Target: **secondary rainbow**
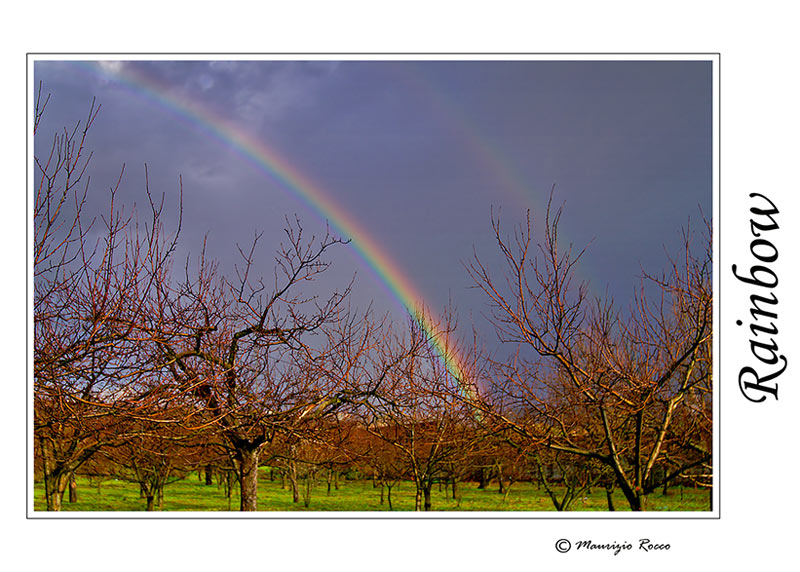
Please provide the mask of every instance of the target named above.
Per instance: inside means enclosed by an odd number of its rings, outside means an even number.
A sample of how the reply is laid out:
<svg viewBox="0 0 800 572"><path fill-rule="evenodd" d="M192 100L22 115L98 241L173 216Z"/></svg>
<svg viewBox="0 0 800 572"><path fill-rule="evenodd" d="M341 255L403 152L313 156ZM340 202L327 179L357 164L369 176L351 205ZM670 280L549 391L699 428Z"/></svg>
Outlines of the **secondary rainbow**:
<svg viewBox="0 0 800 572"><path fill-rule="evenodd" d="M393 260L384 252L350 214L343 209L319 184L313 181L270 145L247 132L244 128L218 115L196 101L173 94L153 79L120 62L100 64L96 62L77 62L80 67L126 86L193 124L231 148L278 182L334 227L344 237L351 239L351 244L365 263L418 323L426 334L452 376L462 384L465 380L465 369L460 358L447 343L430 314L422 296Z"/></svg>
<svg viewBox="0 0 800 572"><path fill-rule="evenodd" d="M465 111L462 104L445 86L440 84L435 74L425 73L422 67L410 65L406 62L397 62L395 66L396 77L409 90L414 92L427 103L433 114L442 124L452 131L459 141L469 150L470 154L490 175L493 181L492 192L502 191L504 196L513 197L515 204L512 208L532 209L539 217L538 223L543 224L542 216L548 207L545 193L535 191L532 183L528 182L510 160L491 142L491 138L483 134L475 121ZM575 266L576 275L595 295L601 295L602 291L596 291L590 279L583 274L582 266ZM572 241L561 230L560 243L572 246ZM495 200L503 201L496 195Z"/></svg>

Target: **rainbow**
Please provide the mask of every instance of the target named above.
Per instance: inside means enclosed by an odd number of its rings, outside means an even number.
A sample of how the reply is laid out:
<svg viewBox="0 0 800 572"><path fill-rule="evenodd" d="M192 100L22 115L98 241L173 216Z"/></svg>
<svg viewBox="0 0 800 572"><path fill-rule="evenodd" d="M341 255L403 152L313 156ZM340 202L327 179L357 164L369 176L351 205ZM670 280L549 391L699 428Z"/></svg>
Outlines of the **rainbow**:
<svg viewBox="0 0 800 572"><path fill-rule="evenodd" d="M407 62L396 62L397 77L409 89L420 95L443 125L450 130L468 150L472 156L492 178L495 189L514 200L514 206L524 209L530 209L535 213L545 213L548 202L542 198L548 196L549 188L544 192L531 192L531 186L508 158L494 146L465 111L457 99L451 96L443 86L438 85L434 75L425 73L418 67L408 65ZM589 277L584 275L582 266L578 264L575 268L575 276L596 295L602 295L601 291L595 290ZM560 244L567 243L571 248L572 242L561 228L559 235Z"/></svg>
<svg viewBox="0 0 800 572"><path fill-rule="evenodd" d="M471 154L487 172L492 174L493 180L506 194L513 196L519 206L526 208L533 205L538 209L544 206L535 193L531 193L528 185L522 182L522 178L511 163L496 149L489 143L487 138L480 133L476 125L462 110L458 101L447 95L445 90L436 85L435 79L404 62L399 62L397 77L409 89L419 94L426 102L435 116L455 134L460 142L468 148Z"/></svg>
<svg viewBox="0 0 800 572"><path fill-rule="evenodd" d="M232 149L288 190L324 220L328 221L339 234L350 239L357 254L420 326L450 374L464 388L473 387L467 380L467 370L463 361L440 330L435 319L431 315L416 287L391 258L346 210L341 207L325 189L302 172L276 149L247 132L244 128L218 115L197 101L169 93L167 87L122 62L101 66L98 62L78 61L73 63L83 69L124 86L200 128L205 133Z"/></svg>

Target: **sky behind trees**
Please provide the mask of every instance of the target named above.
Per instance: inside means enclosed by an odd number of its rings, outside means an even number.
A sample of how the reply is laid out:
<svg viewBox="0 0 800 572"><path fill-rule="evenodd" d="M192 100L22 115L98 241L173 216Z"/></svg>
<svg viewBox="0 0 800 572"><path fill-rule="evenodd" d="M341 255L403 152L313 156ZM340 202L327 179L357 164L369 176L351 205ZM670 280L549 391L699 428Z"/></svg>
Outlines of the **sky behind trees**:
<svg viewBox="0 0 800 572"><path fill-rule="evenodd" d="M256 232L264 232L260 252L268 277L285 216L298 216L307 233L324 234L326 217L333 232L355 242L337 254L324 286L342 287L357 273L354 301L362 307L373 300L377 311L401 312L399 297L376 260L386 262L436 313L452 300L464 324L481 323L486 301L473 288L464 266L475 251L489 263L497 254L490 223L490 212L498 213L507 232L531 209L535 228L541 223L550 190L555 184L555 203L564 205L560 239L581 248L590 243L577 277L590 282L592 294L608 293L624 306L637 286L641 269L658 272L666 262L664 246L673 251L688 218L712 217L712 67L709 61L157 61L95 62L37 61L33 81L52 96L40 131L47 134L85 119L93 96L102 107L88 142L92 151L90 198L98 206L126 164L121 193L124 202L143 204L145 163L152 193L164 194L174 214L180 175L184 191L181 257L198 255L206 236L209 254L220 260L224 271L232 269L237 257L236 243L247 247ZM50 142L47 136L36 139L38 156Z"/></svg>

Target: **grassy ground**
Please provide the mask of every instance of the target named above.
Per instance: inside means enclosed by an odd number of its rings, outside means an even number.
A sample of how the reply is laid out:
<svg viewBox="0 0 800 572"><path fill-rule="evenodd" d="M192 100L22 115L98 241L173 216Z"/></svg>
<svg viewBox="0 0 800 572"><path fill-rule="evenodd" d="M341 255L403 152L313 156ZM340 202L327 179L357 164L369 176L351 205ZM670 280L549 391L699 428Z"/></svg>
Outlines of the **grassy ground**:
<svg viewBox="0 0 800 572"><path fill-rule="evenodd" d="M388 511L388 503L380 504L380 488L373 488L371 481L352 481L340 480L338 490L334 489L328 495L326 482L317 483L312 490L309 508L304 506L302 496L299 503L293 503L290 490L281 488L280 480L271 481L267 472L260 476L258 503L259 509L265 511ZM552 503L544 491L529 483L515 483L505 497L497 492L496 483L488 490L481 490L473 483L460 483L458 489L460 499L453 499L449 491L434 485L432 496L432 509L436 511L554 511ZM139 498L138 485L113 479L91 482L86 478L78 477L78 502L71 504L64 499L62 511L144 511L146 506L145 500ZM194 474L187 479L171 484L165 489L163 511L229 511L229 503L222 487L215 484L206 486ZM709 511L708 491L677 487L664 496L659 492L648 496L646 503L646 511ZM391 490L394 511L413 511L415 488L412 482L400 482ZM607 511L606 490L597 488L585 497L574 501L572 511ZM43 483L34 483L34 510L45 510ZM618 511L628 510L626 500L616 490L612 501ZM230 504L234 511L238 509L238 493L235 489Z"/></svg>

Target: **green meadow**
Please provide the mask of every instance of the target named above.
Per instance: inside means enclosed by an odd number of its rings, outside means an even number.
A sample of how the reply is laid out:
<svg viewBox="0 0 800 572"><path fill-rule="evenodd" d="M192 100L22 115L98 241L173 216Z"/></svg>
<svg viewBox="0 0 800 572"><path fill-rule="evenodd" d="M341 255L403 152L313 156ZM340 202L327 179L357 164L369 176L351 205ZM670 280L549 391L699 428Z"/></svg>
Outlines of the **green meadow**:
<svg viewBox="0 0 800 572"><path fill-rule="evenodd" d="M300 512L335 511L389 511L388 489L384 489L384 501L381 505L381 487L374 487L371 480L342 480L328 492L326 482L320 481L312 487L308 508L304 504L305 483L299 483L302 489L299 502L293 502L288 482L283 489L279 479L272 481L266 471L259 478L258 505L260 511ZM480 490L475 483L459 483L455 500L449 487L434 485L432 493L432 511L555 511L553 504L545 491L533 483L517 482L504 494L499 494L496 483L490 488ZM77 502L70 504L65 493L62 511L144 511L147 503L140 497L138 484L116 479L90 479L78 476ZM222 485L217 483L206 485L194 474L171 484L164 489L163 505L158 512L189 511L238 511L238 489L228 498ZM659 492L648 496L644 508L648 511L710 511L708 490L680 487L676 487L669 490L666 496ZM398 482L391 490L392 507L394 511L413 511L415 488L412 482ZM608 511L608 505L604 488L597 488L573 502L570 511ZM44 490L41 481L34 484L34 511L45 511ZM621 493L615 491L612 500L617 511L628 511L628 505Z"/></svg>

